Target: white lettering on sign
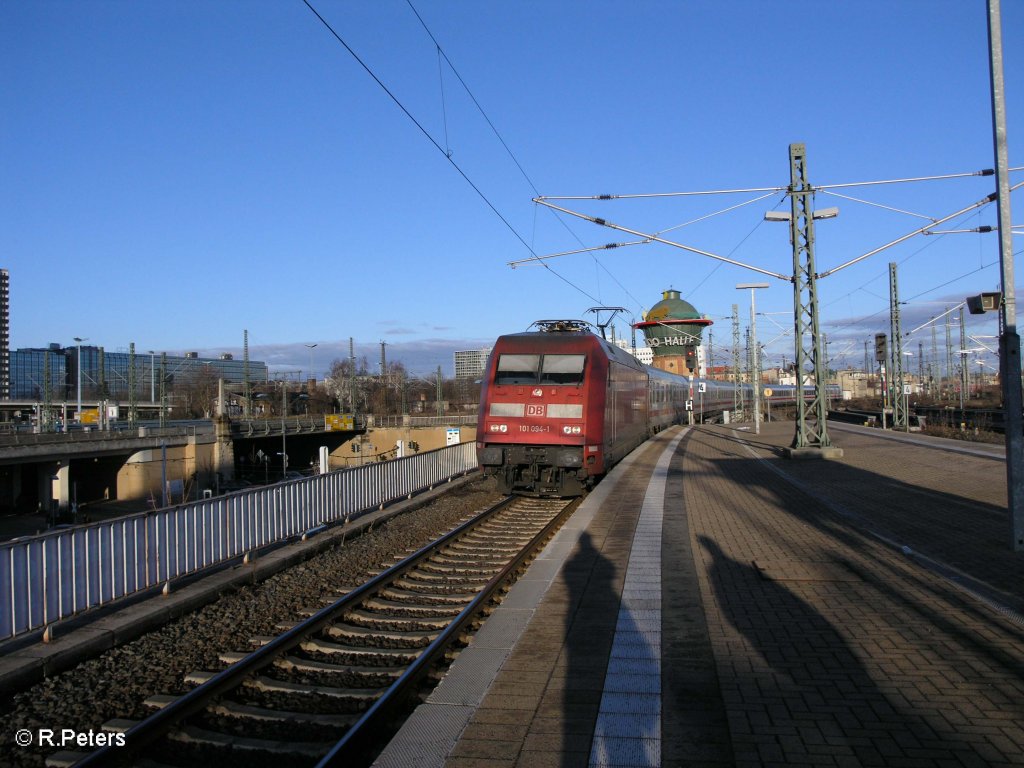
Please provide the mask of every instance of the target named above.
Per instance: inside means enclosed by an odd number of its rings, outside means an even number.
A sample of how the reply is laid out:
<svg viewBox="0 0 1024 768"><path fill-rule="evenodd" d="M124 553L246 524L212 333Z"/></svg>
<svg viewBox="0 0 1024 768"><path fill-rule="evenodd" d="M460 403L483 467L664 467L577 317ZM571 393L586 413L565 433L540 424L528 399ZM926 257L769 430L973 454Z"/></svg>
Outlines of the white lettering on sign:
<svg viewBox="0 0 1024 768"><path fill-rule="evenodd" d="M520 425L520 432L541 433L551 432L552 428L547 425Z"/></svg>
<svg viewBox="0 0 1024 768"><path fill-rule="evenodd" d="M687 400L685 404L686 410L688 411L692 411L693 409L693 400Z"/></svg>
<svg viewBox="0 0 1024 768"><path fill-rule="evenodd" d="M657 347L662 345L669 346L683 346L694 345L695 343L692 337L684 336L671 336L661 339L653 337L646 340L649 347Z"/></svg>

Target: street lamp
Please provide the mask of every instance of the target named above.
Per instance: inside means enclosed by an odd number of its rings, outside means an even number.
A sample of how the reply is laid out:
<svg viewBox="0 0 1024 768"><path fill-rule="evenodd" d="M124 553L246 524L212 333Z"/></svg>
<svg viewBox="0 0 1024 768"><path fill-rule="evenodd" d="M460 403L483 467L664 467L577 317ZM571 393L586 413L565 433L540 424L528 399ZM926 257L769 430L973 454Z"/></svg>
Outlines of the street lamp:
<svg viewBox="0 0 1024 768"><path fill-rule="evenodd" d="M74 340L77 344L77 357L76 361L77 375L77 407L76 416L80 424L82 424L82 373L81 344L84 341L89 339L86 338L74 337Z"/></svg>
<svg viewBox="0 0 1024 768"><path fill-rule="evenodd" d="M309 350L310 360L309 375L307 379L311 378L315 381L316 378L313 372L313 349L318 346L317 342L312 344L304 344Z"/></svg>
<svg viewBox="0 0 1024 768"><path fill-rule="evenodd" d="M282 378L282 414L281 418L282 432L282 479L285 479L287 471L287 443L286 445L287 431L286 417L287 411L287 381Z"/></svg>
<svg viewBox="0 0 1024 768"><path fill-rule="evenodd" d="M756 434L760 433L760 372L759 352L756 334L756 326L755 289L769 288L769 283L742 283L736 285L736 289L741 290L749 289L751 302L750 315L750 342L753 353L753 368L752 372L754 428Z"/></svg>

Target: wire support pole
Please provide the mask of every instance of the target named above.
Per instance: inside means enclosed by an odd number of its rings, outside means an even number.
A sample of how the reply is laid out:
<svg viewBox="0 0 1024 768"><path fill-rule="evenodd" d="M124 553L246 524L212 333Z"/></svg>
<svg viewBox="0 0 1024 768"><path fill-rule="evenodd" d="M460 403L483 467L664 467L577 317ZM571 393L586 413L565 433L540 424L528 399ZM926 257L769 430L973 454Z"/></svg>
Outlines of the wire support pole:
<svg viewBox="0 0 1024 768"><path fill-rule="evenodd" d="M874 202L851 196L825 190L818 189L823 192L838 198L839 198L890 211L917 218L928 220L934 224L935 220L933 217Z"/></svg>
<svg viewBox="0 0 1024 768"><path fill-rule="evenodd" d="M539 196L533 200L540 203L552 200L566 201L571 200L604 200L637 199L672 197L699 196L706 196L724 194L762 193L777 193L787 191L782 187L763 187L761 188L727 189L721 190L693 191L653 193L621 194L617 195L607 194L583 196Z"/></svg>
<svg viewBox="0 0 1024 768"><path fill-rule="evenodd" d="M827 413L825 377L819 321L814 256L814 228L812 208L814 189L807 181L806 152L804 143L790 144L791 185L789 191L791 202L790 232L793 251L794 320L796 365L796 429L792 447L796 449L818 449L831 447L827 431ZM804 381L805 365L809 362L812 366L814 381L814 396L808 404L804 396Z"/></svg>
<svg viewBox="0 0 1024 768"><path fill-rule="evenodd" d="M984 198L949 215L917 229L875 249L822 273L818 277L823 278L855 264L926 231L938 225L995 201L997 197L997 193L992 193ZM1014 189L1020 188L1024 183L1023 181L1012 188Z"/></svg>
<svg viewBox="0 0 1024 768"><path fill-rule="evenodd" d="M546 255L540 256L534 256L524 259L508 262L507 265L514 269L519 266L539 262L563 256L585 253L602 250L607 250L622 247L647 244L649 240L626 242L610 243L600 246L589 247Z"/></svg>
<svg viewBox="0 0 1024 768"><path fill-rule="evenodd" d="M890 364L891 400L893 407L893 429L909 430L908 406L904 391L903 351L897 277L897 265L894 261L889 264L890 282L890 315L891 355Z"/></svg>
<svg viewBox="0 0 1024 768"><path fill-rule="evenodd" d="M942 180L972 177L989 176L993 175L993 169L983 169L976 171L918 177L914 177L884 180L817 185L816 189L821 190L867 186L873 186L889 184Z"/></svg>
<svg viewBox="0 0 1024 768"><path fill-rule="evenodd" d="M786 192L784 187L762 187L760 188L749 188L695 191L683 191L658 193L610 194L575 196L539 196L536 200L607 200L718 195L723 194L757 193L764 192ZM834 189L892 184L954 179L985 176L992 176L995 172L992 168L974 171L926 176L818 185L815 189L819 191ZM1024 166L1007 169L1011 172L1024 170Z"/></svg>
<svg viewBox="0 0 1024 768"><path fill-rule="evenodd" d="M1024 552L1024 415L1022 411L1020 340L1017 328L1012 241L1010 195L1007 134L1001 28L1001 13L999 0L988 0L988 24L992 99L994 151L996 156L997 214L999 234L1002 292L1000 346L1000 369L1006 425L1005 436L1009 524L1012 549Z"/></svg>
<svg viewBox="0 0 1024 768"><path fill-rule="evenodd" d="M907 338L911 336L918 331L934 323L965 305L965 301L935 317L906 333Z"/></svg>
<svg viewBox="0 0 1024 768"><path fill-rule="evenodd" d="M643 238L649 241L657 242L734 265L788 282L792 280L792 277L737 261L724 256L705 251L669 240L650 233L646 233L621 226L600 218L591 216L555 205L542 198L534 198L533 201L544 206L593 223ZM510 267L522 262L510 262Z"/></svg>
<svg viewBox="0 0 1024 768"><path fill-rule="evenodd" d="M740 359L740 338L738 304L732 304L732 367L733 389L733 406L736 417L742 421L744 412L743 391L741 384Z"/></svg>
<svg viewBox="0 0 1024 768"><path fill-rule="evenodd" d="M969 389L967 340L966 335L964 309L962 304L959 311L959 360L960 358L959 371L960 409L964 410L965 398L969 401L970 394Z"/></svg>

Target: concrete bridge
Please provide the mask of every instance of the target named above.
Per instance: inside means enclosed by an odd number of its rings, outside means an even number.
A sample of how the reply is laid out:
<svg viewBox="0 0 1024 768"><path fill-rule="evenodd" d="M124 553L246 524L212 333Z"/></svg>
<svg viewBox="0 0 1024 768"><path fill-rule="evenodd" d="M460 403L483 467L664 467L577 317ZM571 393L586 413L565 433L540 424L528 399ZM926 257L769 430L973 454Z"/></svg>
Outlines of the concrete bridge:
<svg viewBox="0 0 1024 768"><path fill-rule="evenodd" d="M32 530L61 522L80 521L102 509L108 514L132 511L278 481L294 473L313 474L325 460L328 469L359 465L438 448L453 442L467 442L475 439L475 417L390 417L321 415L235 421L226 417L175 423L162 428L152 423L131 428L113 423L105 429L77 429L59 434L0 433L0 514L32 514L38 519Z"/></svg>
<svg viewBox="0 0 1024 768"><path fill-rule="evenodd" d="M47 511L54 520L72 517L80 505L102 501L152 499L157 505L164 503L166 489L179 498L200 496L204 490L215 494L237 482L238 468L253 464L251 457L261 457L265 476L279 479L287 467L304 469L315 459L321 444L331 451L365 430L365 419L346 421L347 429L338 429L328 420L322 416L261 420L233 421L225 417L177 424L168 427L140 426L131 429L118 426L102 430L87 428L52 434L12 433L0 436L0 510L7 513Z"/></svg>

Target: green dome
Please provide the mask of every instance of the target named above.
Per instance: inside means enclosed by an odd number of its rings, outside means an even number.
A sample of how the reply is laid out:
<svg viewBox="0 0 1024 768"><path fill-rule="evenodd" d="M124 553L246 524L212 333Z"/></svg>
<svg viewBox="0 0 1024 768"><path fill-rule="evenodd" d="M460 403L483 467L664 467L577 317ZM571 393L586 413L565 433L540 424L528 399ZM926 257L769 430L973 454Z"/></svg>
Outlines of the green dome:
<svg viewBox="0 0 1024 768"><path fill-rule="evenodd" d="M652 307L644 319L648 321L663 321L667 319L684 320L702 319L701 316L691 304L681 299L679 291L670 289L663 292L663 299Z"/></svg>
<svg viewBox="0 0 1024 768"><path fill-rule="evenodd" d="M652 307L646 314L643 321L634 327L642 329L648 346L653 349L655 356L674 355L683 354L686 346L700 346L703 327L713 322L699 314L691 304L681 299L678 291L670 289L663 292L663 299Z"/></svg>

